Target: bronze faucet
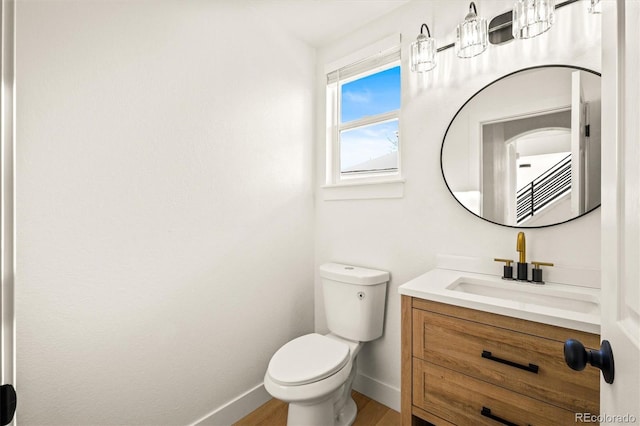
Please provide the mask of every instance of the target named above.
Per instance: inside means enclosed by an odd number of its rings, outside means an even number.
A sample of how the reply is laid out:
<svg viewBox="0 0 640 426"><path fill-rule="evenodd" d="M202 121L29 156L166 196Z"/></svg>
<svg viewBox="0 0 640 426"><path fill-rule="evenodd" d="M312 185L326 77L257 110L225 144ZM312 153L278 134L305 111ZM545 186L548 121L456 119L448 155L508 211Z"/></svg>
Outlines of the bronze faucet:
<svg viewBox="0 0 640 426"><path fill-rule="evenodd" d="M516 251L519 252L519 263L526 263L526 241L524 232L519 232L517 236L517 238Z"/></svg>
<svg viewBox="0 0 640 426"><path fill-rule="evenodd" d="M528 265L526 262L526 243L525 236L524 232L519 232L517 236L516 250L519 254L519 260L517 264L517 280L522 281L528 281Z"/></svg>
<svg viewBox="0 0 640 426"><path fill-rule="evenodd" d="M504 270L502 278L505 279L514 279L518 281L526 281L539 284L544 284L541 266L554 266L553 263L533 261L532 277L531 282L528 278L529 273L526 261L526 240L524 232L519 232L517 236L516 249L519 254L519 259L516 265L516 278L513 278L513 269L511 265L513 261L509 259L495 258L495 261L505 262Z"/></svg>

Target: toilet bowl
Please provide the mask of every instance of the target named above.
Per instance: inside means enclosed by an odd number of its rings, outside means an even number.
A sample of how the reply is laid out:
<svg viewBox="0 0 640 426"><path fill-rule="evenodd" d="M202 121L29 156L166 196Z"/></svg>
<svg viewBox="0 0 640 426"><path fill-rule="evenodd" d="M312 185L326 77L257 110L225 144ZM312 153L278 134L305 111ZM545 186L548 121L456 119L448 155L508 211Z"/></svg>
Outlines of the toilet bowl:
<svg viewBox="0 0 640 426"><path fill-rule="evenodd" d="M289 403L288 425L326 426L331 425L342 426L351 425L355 419L357 412L355 403L351 397L352 384L356 371L356 358L362 344L342 338L333 334L324 335L312 333L297 338L287 343L276 352L270 361L264 381L265 388L273 397Z"/></svg>
<svg viewBox="0 0 640 426"><path fill-rule="evenodd" d="M296 338L282 346L271 358L264 380L265 388L273 397L289 403L287 425L292 426L347 426L353 423L357 414L357 407L351 396L352 385L357 371L356 358L364 342L375 340L383 335L384 310L386 295L386 285L389 279L388 272L334 263L320 265L326 319L330 333L326 335L312 333Z"/></svg>

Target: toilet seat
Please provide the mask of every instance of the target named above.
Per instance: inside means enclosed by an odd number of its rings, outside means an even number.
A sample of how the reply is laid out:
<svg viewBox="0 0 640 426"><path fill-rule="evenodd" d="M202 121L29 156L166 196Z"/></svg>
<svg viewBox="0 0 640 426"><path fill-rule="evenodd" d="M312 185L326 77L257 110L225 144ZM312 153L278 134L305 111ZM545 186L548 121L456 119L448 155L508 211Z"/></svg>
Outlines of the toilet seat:
<svg viewBox="0 0 640 426"><path fill-rule="evenodd" d="M350 349L348 345L341 342L316 333L312 333L297 338L282 346L272 357L268 367L267 373L274 382L281 385L294 386L308 384L322 380L334 374L345 366L349 360Z"/></svg>

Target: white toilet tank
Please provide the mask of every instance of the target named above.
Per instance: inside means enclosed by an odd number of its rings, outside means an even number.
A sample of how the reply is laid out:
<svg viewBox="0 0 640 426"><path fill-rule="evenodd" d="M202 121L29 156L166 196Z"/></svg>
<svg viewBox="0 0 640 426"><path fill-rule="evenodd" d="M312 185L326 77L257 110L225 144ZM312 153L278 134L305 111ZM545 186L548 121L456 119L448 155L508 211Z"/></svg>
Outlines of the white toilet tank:
<svg viewBox="0 0 640 426"><path fill-rule="evenodd" d="M320 266L324 299L324 307L329 330L337 335L350 340L361 342L374 340L382 336L384 319L386 288L389 277L388 272L334 263L328 263Z"/></svg>

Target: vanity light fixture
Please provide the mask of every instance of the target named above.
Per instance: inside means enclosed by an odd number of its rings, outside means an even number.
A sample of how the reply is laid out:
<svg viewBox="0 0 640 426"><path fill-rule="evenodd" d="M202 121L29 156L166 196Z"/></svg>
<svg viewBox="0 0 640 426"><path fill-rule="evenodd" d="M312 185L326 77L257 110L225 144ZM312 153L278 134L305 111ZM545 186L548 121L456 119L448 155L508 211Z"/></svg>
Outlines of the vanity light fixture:
<svg viewBox="0 0 640 426"><path fill-rule="evenodd" d="M532 38L545 32L552 26L555 20L555 0L518 0L514 3L512 22L512 28L513 36L518 39L523 39Z"/></svg>
<svg viewBox="0 0 640 426"><path fill-rule="evenodd" d="M602 5L601 0L590 0L590 6L588 10L590 14L598 14L602 13Z"/></svg>
<svg viewBox="0 0 640 426"><path fill-rule="evenodd" d="M521 39L532 38L545 32L555 23L555 10L576 3L582 3L582 0L562 0L557 5L555 0L516 0L513 10L494 17L488 25L486 20L477 16L477 9L475 3L471 2L469 6L469 12L463 21L456 28L456 42L439 47L436 46L436 39L432 38L427 24L422 24L417 40L411 44L411 72L425 72L436 68L436 53L455 47L457 56L461 58L468 58L478 55L486 50L489 42L494 45L506 43L514 38ZM601 13L602 0L590 0L589 12L595 14ZM422 32L426 27L427 35Z"/></svg>
<svg viewBox="0 0 640 426"><path fill-rule="evenodd" d="M469 6L469 13L465 16L464 21L459 24L456 28L456 38L455 47L457 56L461 58L470 58L479 55L487 49L488 43L488 28L486 19L478 17L475 3L471 2Z"/></svg>
<svg viewBox="0 0 640 426"><path fill-rule="evenodd" d="M426 23L423 23L420 29L420 33L415 41L411 45L411 70L414 72L424 72L432 70L436 65L436 55L437 51L435 38L431 37L430 31ZM426 28L427 33L426 37L423 33L424 28Z"/></svg>

